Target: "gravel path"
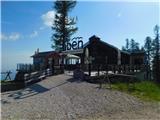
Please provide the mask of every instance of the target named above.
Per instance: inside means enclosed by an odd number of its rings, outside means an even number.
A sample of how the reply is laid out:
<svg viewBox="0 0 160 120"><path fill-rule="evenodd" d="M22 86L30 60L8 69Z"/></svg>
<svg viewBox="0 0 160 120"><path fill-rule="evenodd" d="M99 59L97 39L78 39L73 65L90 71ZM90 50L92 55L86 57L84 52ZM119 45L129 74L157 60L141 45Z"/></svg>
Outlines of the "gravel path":
<svg viewBox="0 0 160 120"><path fill-rule="evenodd" d="M127 119L156 120L160 119L160 104L155 104L145 103L129 95L116 91L104 89L98 89L99 85L78 81L74 81L71 76L63 75L59 75L50 77L40 82L21 90L2 93L1 96L1 105L2 120L112 120Z"/></svg>

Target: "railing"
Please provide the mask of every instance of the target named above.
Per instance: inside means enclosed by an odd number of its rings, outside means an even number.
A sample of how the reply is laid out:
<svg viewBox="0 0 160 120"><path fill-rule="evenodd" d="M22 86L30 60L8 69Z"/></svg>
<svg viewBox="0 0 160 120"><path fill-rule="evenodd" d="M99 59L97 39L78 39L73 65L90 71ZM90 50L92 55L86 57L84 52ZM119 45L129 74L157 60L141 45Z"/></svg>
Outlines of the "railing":
<svg viewBox="0 0 160 120"><path fill-rule="evenodd" d="M27 64L19 63L21 64L17 64L17 71L27 72L31 72L34 71L34 65L32 64Z"/></svg>
<svg viewBox="0 0 160 120"><path fill-rule="evenodd" d="M139 72L145 71L145 70L147 66L143 65L104 65L96 64L92 64L90 69L92 70L90 71L105 71L115 73L121 73L126 74L130 73ZM83 65L82 69L85 71L87 70L87 72L89 68L88 65Z"/></svg>
<svg viewBox="0 0 160 120"><path fill-rule="evenodd" d="M28 73L24 74L24 81L26 87L28 84L34 83L41 80L46 78L47 77L52 75L52 70L50 69L45 69L47 70L38 71L30 73Z"/></svg>

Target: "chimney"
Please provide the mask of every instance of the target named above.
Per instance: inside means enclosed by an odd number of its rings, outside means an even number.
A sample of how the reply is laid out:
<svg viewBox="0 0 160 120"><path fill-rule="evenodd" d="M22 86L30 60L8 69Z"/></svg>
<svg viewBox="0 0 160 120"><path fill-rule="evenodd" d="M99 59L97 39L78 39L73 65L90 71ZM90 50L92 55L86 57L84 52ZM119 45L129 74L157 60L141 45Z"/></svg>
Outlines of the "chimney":
<svg viewBox="0 0 160 120"><path fill-rule="evenodd" d="M101 39L95 35L94 35L90 37L89 40L90 42L95 41L99 41Z"/></svg>

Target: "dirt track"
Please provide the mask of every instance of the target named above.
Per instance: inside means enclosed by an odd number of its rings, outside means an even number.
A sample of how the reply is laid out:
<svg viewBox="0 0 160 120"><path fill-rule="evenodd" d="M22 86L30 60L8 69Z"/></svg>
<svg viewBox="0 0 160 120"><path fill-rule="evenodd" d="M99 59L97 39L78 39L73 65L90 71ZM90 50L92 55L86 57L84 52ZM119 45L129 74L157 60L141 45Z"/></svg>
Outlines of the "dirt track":
<svg viewBox="0 0 160 120"><path fill-rule="evenodd" d="M104 89L99 89L98 85L88 83L74 80L70 76L64 75L59 75L57 76L50 77L40 82L30 86L22 90L7 92L1 94L2 116L2 120L14 119L19 120L21 119L26 120L36 120L34 119L40 120L44 119L45 120L78 120L76 119L85 120L113 120L125 119L156 120L160 119L160 104L153 104L145 103L129 95L116 91Z"/></svg>

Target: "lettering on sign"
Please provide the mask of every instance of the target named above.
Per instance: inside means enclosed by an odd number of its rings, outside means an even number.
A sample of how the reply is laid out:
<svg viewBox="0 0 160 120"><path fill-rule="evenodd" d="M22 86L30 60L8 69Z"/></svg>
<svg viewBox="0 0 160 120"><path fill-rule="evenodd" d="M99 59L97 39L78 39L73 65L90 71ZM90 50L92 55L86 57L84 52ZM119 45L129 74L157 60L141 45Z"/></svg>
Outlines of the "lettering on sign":
<svg viewBox="0 0 160 120"><path fill-rule="evenodd" d="M68 42L67 44L66 42L65 49L66 50L73 50L82 49L83 48L83 44L82 37L75 37L71 40L72 42L73 43Z"/></svg>

